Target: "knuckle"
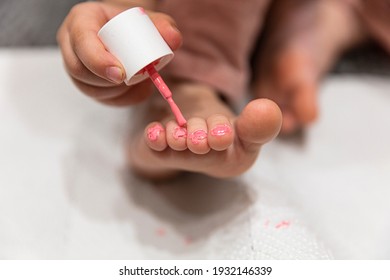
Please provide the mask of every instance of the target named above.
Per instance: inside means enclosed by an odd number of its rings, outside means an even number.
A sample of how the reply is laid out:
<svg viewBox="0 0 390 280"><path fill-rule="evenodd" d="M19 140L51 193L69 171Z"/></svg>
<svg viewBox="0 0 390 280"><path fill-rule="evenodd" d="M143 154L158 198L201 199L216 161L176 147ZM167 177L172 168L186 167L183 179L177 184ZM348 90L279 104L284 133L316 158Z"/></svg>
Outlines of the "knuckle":
<svg viewBox="0 0 390 280"><path fill-rule="evenodd" d="M86 67L78 60L75 61L69 62L66 64L68 72L69 72L71 76L77 78L85 77Z"/></svg>
<svg viewBox="0 0 390 280"><path fill-rule="evenodd" d="M57 44L61 45L63 43L64 33L64 28L62 24L58 30L56 34L56 40Z"/></svg>
<svg viewBox="0 0 390 280"><path fill-rule="evenodd" d="M69 14L70 17L77 16L84 13L86 9L88 9L91 4L92 3L84 2L76 4L70 9Z"/></svg>

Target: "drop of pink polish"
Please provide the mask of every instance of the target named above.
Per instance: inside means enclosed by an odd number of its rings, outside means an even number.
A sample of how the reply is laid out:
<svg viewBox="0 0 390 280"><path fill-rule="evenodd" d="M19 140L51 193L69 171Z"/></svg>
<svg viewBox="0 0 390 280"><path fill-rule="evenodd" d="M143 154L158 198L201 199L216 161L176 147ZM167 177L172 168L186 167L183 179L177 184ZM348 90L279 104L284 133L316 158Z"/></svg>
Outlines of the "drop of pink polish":
<svg viewBox="0 0 390 280"><path fill-rule="evenodd" d="M225 124L221 125L217 125L214 129L211 130L211 135L216 136L223 136L231 132L232 130L230 126Z"/></svg>
<svg viewBox="0 0 390 280"><path fill-rule="evenodd" d="M187 129L184 127L179 127L175 128L173 135L174 139L178 140L180 138L186 138L187 136Z"/></svg>
<svg viewBox="0 0 390 280"><path fill-rule="evenodd" d="M282 221L275 226L275 228L280 229L278 228L288 227L290 226L290 222L285 220Z"/></svg>
<svg viewBox="0 0 390 280"><path fill-rule="evenodd" d="M151 127L150 127L147 132L147 136L150 141L157 141L158 138L160 134L163 130L163 129L160 125L156 125Z"/></svg>
<svg viewBox="0 0 390 280"><path fill-rule="evenodd" d="M197 130L195 131L189 135L189 137L191 140L193 144L199 144L200 142L201 141L207 138L207 133L203 130Z"/></svg>

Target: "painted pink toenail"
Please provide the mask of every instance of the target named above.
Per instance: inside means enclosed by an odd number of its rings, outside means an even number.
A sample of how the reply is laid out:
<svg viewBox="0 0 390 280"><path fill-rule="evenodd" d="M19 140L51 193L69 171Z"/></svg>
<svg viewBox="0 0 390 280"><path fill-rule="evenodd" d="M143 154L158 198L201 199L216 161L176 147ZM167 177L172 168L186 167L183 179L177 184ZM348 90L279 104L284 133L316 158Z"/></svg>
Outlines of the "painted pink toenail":
<svg viewBox="0 0 390 280"><path fill-rule="evenodd" d="M195 131L189 135L189 137L191 140L193 144L199 144L200 142L201 141L207 138L207 133L203 130L197 130Z"/></svg>
<svg viewBox="0 0 390 280"><path fill-rule="evenodd" d="M150 141L157 141L160 134L163 130L162 126L157 124L149 128L147 132L147 136Z"/></svg>
<svg viewBox="0 0 390 280"><path fill-rule="evenodd" d="M186 138L187 136L187 129L184 127L179 127L175 128L173 135L174 139L178 140L180 138Z"/></svg>
<svg viewBox="0 0 390 280"><path fill-rule="evenodd" d="M211 130L211 135L216 136L223 136L231 132L232 130L230 126L225 124L221 125L217 125L214 129Z"/></svg>

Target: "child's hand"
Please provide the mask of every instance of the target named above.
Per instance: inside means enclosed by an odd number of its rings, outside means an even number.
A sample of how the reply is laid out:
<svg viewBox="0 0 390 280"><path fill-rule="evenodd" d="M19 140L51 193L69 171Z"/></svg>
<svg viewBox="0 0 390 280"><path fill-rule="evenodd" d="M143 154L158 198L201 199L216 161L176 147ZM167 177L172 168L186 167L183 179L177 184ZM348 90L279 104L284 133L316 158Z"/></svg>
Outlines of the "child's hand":
<svg viewBox="0 0 390 280"><path fill-rule="evenodd" d="M78 88L87 95L103 103L114 105L127 105L136 103L145 99L151 92L151 87L148 81L129 87L124 84L125 72L123 67L119 61L107 51L97 35L101 27L109 20L125 9L124 8L103 3L91 2L86 2L74 6L62 24L57 34L57 40L62 52L65 67L70 76ZM151 12L147 12L161 34L172 50L176 50L182 43L182 38L172 18L164 14Z"/></svg>

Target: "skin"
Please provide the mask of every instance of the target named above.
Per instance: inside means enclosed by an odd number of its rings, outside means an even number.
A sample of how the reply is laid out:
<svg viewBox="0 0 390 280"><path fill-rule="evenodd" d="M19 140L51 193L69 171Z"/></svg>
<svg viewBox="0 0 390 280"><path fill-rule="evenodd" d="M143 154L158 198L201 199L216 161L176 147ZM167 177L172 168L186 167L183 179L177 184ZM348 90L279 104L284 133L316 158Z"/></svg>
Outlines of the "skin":
<svg viewBox="0 0 390 280"><path fill-rule="evenodd" d="M106 22L119 13L126 9L136 6L142 6L145 8L153 8L152 1L142 1L142 5L139 5L138 1L104 1L102 2L86 2L74 6L65 19L57 34L57 40L61 50L65 68L76 86L85 94L100 102L110 105L121 106L136 104L146 99L152 92L152 84L148 81L129 87L124 84L123 80L125 76L123 67L119 61L105 49L103 45L97 36L97 32ZM164 14L146 11L172 50L176 50L182 44L182 38L172 18Z"/></svg>
<svg viewBox="0 0 390 280"><path fill-rule="evenodd" d="M214 90L203 85L173 80L169 85L175 94L175 101L185 114L188 121L186 137L174 137L172 133L178 126L173 119L164 100L157 94L150 95L153 91L150 82L145 82L129 87L123 84L124 72L122 65L111 54L107 52L97 36L98 30L110 19L125 9L139 5L147 9L153 9L153 1L105 1L100 3L94 2L83 3L75 6L64 21L58 32L57 38L63 57L66 70L77 87L85 94L102 103L121 106L143 102L143 106L138 106L134 108L141 111L137 118L137 122L128 142L128 159L134 171L148 178L167 178L183 170L203 173L216 177L232 177L243 173L254 163L262 145L274 138L278 134L281 124L281 112L274 102L264 99L253 101L237 116L231 110L218 96ZM146 11L161 34L173 51L179 48L183 39L172 18L164 14ZM214 135L211 131L222 126L228 128L229 133L222 135ZM158 132L148 137L149 128L158 126ZM194 136L201 130L206 136L195 141Z"/></svg>
<svg viewBox="0 0 390 280"><path fill-rule="evenodd" d="M188 171L197 172L220 178L224 178L237 176L248 170L256 160L262 146L277 136L281 126L282 116L278 106L269 99L258 99L250 102L238 116L218 96L213 89L204 85L186 82L182 82L170 83L174 85L172 89L176 94L176 102L183 110L187 118L186 137L175 137L175 132L179 126L174 120L163 100L157 95L153 95L148 103L136 113L146 122L140 125L130 137L127 155L134 170L143 176L155 179L165 179L173 176L182 171ZM195 140L190 136L198 131L207 136ZM222 127L227 132L217 136L213 131ZM155 131L157 127L159 131L158 137L150 137L149 131ZM149 122L148 118L162 120ZM155 117L151 112L157 112Z"/></svg>
<svg viewBox="0 0 390 280"><path fill-rule="evenodd" d="M285 134L289 134L312 123L318 116L317 96L316 92L322 78L343 51L366 40L367 32L348 6L343 2L336 0L320 0L316 1L300 0L294 1L284 0L276 1L271 10L270 18L265 27L266 40L260 55L254 87L254 100L249 103L240 114L235 114L226 103L221 100L216 92L208 86L187 81L169 81L175 100L187 119L186 136L174 137L178 127L170 113L165 101L157 94L151 95L154 90L149 81L129 87L123 84L124 72L122 65L106 50L96 35L99 29L110 19L125 9L136 6L144 7L164 39L173 50L178 49L182 43L182 37L173 19L167 15L153 12L155 1L137 1L113 0L108 1L82 3L74 7L64 21L58 32L58 41L63 55L65 67L73 81L82 92L100 102L111 105L124 106L143 102L143 106L138 106L137 124L128 141L127 153L129 161L134 171L149 178L168 178L182 171L197 172L220 178L237 176L249 169L257 158L262 146L277 136L280 130ZM219 136L213 135L212 131L220 126L227 127L229 132ZM157 126L159 132L150 137L150 130L156 131ZM202 131L203 138L193 138Z"/></svg>

